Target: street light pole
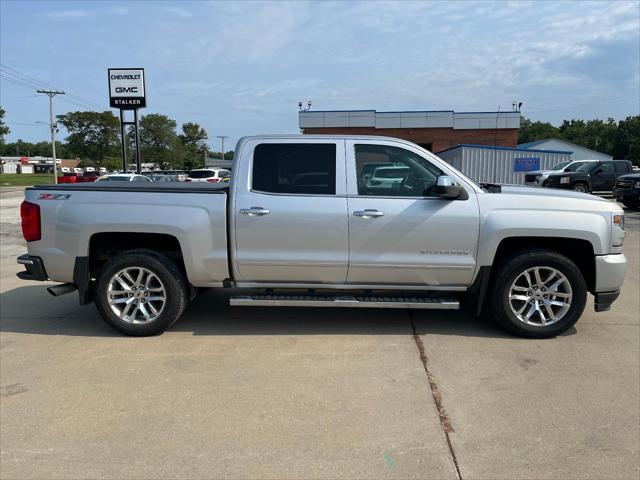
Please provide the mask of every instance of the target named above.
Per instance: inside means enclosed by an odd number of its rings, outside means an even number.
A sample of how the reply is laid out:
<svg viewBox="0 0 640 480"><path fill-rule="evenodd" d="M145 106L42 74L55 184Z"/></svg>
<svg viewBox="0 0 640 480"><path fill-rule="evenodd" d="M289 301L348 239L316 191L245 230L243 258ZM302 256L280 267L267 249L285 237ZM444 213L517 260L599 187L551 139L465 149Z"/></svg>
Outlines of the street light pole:
<svg viewBox="0 0 640 480"><path fill-rule="evenodd" d="M50 122L51 137L52 147L52 157L53 169L54 183L57 184L58 183L57 176L57 165L56 161L55 140L56 123L54 123L53 106L52 100L55 95L63 95L66 93L63 91L39 90L38 89L38 93L46 94L49 98Z"/></svg>
<svg viewBox="0 0 640 480"><path fill-rule="evenodd" d="M225 159L224 154L224 139L226 138L230 138L227 136L219 135L215 137L222 139L221 140L222 158L223 161Z"/></svg>

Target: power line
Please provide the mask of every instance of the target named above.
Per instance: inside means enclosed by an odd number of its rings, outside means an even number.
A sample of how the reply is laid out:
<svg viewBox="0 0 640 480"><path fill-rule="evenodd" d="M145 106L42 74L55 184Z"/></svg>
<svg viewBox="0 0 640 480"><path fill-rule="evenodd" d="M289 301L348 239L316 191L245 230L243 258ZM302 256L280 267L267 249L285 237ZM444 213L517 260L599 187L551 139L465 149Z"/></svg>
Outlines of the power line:
<svg viewBox="0 0 640 480"><path fill-rule="evenodd" d="M5 80L13 81L13 83L20 82L24 86L28 88L39 89L45 88L51 90L60 90L55 87L31 76L21 72L16 69L5 64L0 63L0 71L4 76ZM96 108L108 110L108 107L105 106L71 93L65 94L82 106L88 107L92 109Z"/></svg>

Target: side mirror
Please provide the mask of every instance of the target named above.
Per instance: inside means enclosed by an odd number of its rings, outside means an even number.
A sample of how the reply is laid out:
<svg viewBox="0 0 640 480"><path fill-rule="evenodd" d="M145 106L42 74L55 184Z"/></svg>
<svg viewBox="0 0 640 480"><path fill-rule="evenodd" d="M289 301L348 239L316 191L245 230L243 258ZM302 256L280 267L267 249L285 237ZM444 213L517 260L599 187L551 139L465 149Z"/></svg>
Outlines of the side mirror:
<svg viewBox="0 0 640 480"><path fill-rule="evenodd" d="M457 199L461 200L465 200L469 198L467 191L459 185L455 184L452 178L446 175L442 175L437 178L436 191L437 196L449 200L453 200Z"/></svg>

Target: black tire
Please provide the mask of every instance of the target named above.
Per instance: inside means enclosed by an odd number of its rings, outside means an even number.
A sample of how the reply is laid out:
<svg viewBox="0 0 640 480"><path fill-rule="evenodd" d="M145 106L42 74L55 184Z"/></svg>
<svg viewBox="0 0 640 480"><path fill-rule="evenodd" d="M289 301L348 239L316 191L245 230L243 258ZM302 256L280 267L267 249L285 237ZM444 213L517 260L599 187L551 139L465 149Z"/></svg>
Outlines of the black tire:
<svg viewBox="0 0 640 480"><path fill-rule="evenodd" d="M577 182L572 186L572 190L584 193L590 193L589 189L587 184L583 182Z"/></svg>
<svg viewBox="0 0 640 480"><path fill-rule="evenodd" d="M547 180L545 180L542 185L544 187L549 187L549 181Z"/></svg>
<svg viewBox="0 0 640 480"><path fill-rule="evenodd" d="M166 256L152 250L142 249L137 249L125 252L110 259L99 271L95 296L95 304L100 314L106 323L117 331L130 336L150 336L160 334L170 327L182 314L187 304L189 297L188 283L184 274L172 260ZM117 273L129 267L134 268L143 268L153 273L160 281L164 288L165 302L163 307L155 319L146 323L130 323L120 318L110 307L107 291L112 278Z"/></svg>
<svg viewBox="0 0 640 480"><path fill-rule="evenodd" d="M556 336L568 330L575 324L582 314L585 308L587 293L587 286L584 278L580 270L572 260L552 250L542 249L531 249L531 250L515 252L502 260L497 266L492 282L493 288L490 297L492 308L492 315L495 321L506 330L519 336L531 338L547 338ZM571 303L565 314L556 322L549 325L530 325L519 320L511 308L509 299L510 289L514 281L526 270L535 267L549 267L555 269L565 276L571 288Z"/></svg>

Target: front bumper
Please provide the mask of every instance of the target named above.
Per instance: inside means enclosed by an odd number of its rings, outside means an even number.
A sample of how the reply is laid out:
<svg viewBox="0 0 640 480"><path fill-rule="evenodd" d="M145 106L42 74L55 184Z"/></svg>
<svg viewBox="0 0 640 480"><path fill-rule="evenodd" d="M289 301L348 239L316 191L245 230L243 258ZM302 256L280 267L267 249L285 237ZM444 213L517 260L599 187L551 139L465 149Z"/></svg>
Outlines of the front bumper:
<svg viewBox="0 0 640 480"><path fill-rule="evenodd" d="M16 262L25 266L26 271L16 273L18 278L25 280L46 281L48 278L44 265L40 257L25 254L18 257Z"/></svg>
<svg viewBox="0 0 640 480"><path fill-rule="evenodd" d="M614 189L613 194L617 201L623 202L627 200L633 200L637 201L640 200L640 189L635 188L631 189Z"/></svg>
<svg viewBox="0 0 640 480"><path fill-rule="evenodd" d="M596 282L593 294L595 298L594 305L596 313L609 310L613 302L618 298L624 279L627 268L627 261L624 254L611 254L609 255L599 255L595 257L595 264Z"/></svg>

